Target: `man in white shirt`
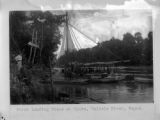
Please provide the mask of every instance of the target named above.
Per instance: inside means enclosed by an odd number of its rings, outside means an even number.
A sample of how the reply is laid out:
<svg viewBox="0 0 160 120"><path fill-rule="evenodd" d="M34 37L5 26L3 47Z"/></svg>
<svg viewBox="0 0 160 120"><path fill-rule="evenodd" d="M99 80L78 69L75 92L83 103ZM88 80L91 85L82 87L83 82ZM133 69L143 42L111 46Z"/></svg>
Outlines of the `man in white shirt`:
<svg viewBox="0 0 160 120"><path fill-rule="evenodd" d="M15 58L15 59L17 63L18 72L19 71L20 71L22 67L22 54L18 54Z"/></svg>

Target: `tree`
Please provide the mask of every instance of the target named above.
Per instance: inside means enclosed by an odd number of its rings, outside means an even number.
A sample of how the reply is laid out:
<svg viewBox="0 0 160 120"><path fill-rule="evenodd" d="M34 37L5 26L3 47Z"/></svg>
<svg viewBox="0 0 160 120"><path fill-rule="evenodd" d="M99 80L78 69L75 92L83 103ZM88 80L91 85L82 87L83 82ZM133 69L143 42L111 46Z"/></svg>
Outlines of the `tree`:
<svg viewBox="0 0 160 120"><path fill-rule="evenodd" d="M135 50L134 52L134 47L136 43L133 35L129 33L127 33L123 35L123 49L124 47L123 52L124 54L123 59L128 59L132 60L134 58L134 54ZM134 61L131 62L134 63Z"/></svg>
<svg viewBox="0 0 160 120"><path fill-rule="evenodd" d="M144 46L144 57L146 61L145 63L148 65L153 65L153 41L152 32L149 32L148 34L148 38L145 39Z"/></svg>
<svg viewBox="0 0 160 120"><path fill-rule="evenodd" d="M15 51L17 54L17 51L15 50L22 51L25 49L24 55L28 58L30 50L28 44L28 42L32 40L32 36L33 30L37 31L38 35L38 39L41 50L37 52L36 57L36 59L37 63L39 58L40 60L39 53L41 53L42 63L46 65L47 66L49 66L49 58L50 56L53 60L55 56L54 56L53 52L56 51L60 42L61 35L60 34L59 27L64 21L64 15L54 15L51 13L47 11L47 12L38 11L34 11L24 12L16 11L10 13L10 47L11 51Z"/></svg>
<svg viewBox="0 0 160 120"><path fill-rule="evenodd" d="M136 43L139 44L143 42L142 34L140 32L136 32L134 36Z"/></svg>
<svg viewBox="0 0 160 120"><path fill-rule="evenodd" d="M143 59L144 61L143 56L143 51L144 45L143 47L144 41L143 37L142 39L142 34L139 32L137 32L137 34L136 32L134 36L136 44L135 45L134 50L135 48L134 53L134 63L137 64L142 64L144 62Z"/></svg>
<svg viewBox="0 0 160 120"><path fill-rule="evenodd" d="M12 52L16 52L16 53L23 50L24 47L28 41L29 38L30 40L30 36L31 36L27 26L25 23L27 19L26 15L25 17L25 12L21 11L16 11L14 12L10 12L9 22L10 28L10 51Z"/></svg>
<svg viewBox="0 0 160 120"><path fill-rule="evenodd" d="M139 31L133 36L132 34L128 33L124 34L123 40L121 40L113 38L107 41L105 41L92 48L88 49L82 49L78 51L75 51L71 52L67 55L61 56L58 61L61 64L67 64L67 63L75 61L83 63L90 62L103 62L121 60L131 60L130 65L152 65L152 59L153 55L152 50L152 35L151 31L148 35L148 38L144 39Z"/></svg>

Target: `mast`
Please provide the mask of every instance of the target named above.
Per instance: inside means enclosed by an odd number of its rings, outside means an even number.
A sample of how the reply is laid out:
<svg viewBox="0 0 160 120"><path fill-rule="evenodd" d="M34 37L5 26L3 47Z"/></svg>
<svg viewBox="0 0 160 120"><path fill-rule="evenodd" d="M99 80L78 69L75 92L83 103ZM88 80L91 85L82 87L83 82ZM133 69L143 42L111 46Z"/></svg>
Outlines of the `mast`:
<svg viewBox="0 0 160 120"><path fill-rule="evenodd" d="M69 34L68 36L69 32L68 21L69 20L68 17L68 11L66 11L66 39L67 51L66 49L68 55L69 49L69 40L68 38Z"/></svg>

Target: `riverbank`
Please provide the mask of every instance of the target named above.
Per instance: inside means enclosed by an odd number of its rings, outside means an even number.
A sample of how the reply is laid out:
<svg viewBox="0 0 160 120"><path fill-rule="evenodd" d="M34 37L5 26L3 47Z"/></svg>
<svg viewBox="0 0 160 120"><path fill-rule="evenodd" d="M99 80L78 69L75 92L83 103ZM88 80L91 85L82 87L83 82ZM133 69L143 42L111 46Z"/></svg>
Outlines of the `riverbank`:
<svg viewBox="0 0 160 120"><path fill-rule="evenodd" d="M27 68L26 66L25 72L26 76L25 80L20 80L20 81L17 79L15 69L16 65L12 63L11 72L11 84L10 82L11 89L10 87L11 93L11 104L65 104L63 103L68 104L91 103L127 103L125 102L131 103L135 103L152 102L153 100L153 86L152 84L148 84L136 82L130 82L124 83L122 82L118 83L114 83L106 84L108 83L94 84L90 83L86 84L71 84L73 83L65 84L66 83L54 84L56 83L51 84L51 81L57 80L62 77L64 81L65 79L59 69L57 70L59 74L53 71L52 78L52 80L50 76L50 70L46 68L41 68L37 66L33 66L32 68ZM131 74L138 75L144 78L144 77L153 79L152 68L150 67L145 66L141 67L134 66L130 67L121 66L121 74Z"/></svg>

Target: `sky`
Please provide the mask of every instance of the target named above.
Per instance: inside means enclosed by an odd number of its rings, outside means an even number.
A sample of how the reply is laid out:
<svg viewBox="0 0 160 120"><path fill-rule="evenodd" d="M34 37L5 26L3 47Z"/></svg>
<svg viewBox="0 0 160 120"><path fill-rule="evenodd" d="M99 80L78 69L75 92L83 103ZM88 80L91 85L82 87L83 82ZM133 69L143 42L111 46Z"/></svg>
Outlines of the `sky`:
<svg viewBox="0 0 160 120"><path fill-rule="evenodd" d="M70 23L76 27L81 31L86 34L97 42L99 42L111 39L113 37L120 39L122 39L124 34L128 32L134 35L137 32L141 32L143 37L147 37L148 32L152 30L152 11L150 10L99 10L95 11L82 11L84 12L78 11L72 11L74 12L70 14Z"/></svg>
<svg viewBox="0 0 160 120"><path fill-rule="evenodd" d="M88 36L93 39L95 43L102 42L108 40L110 40L112 37L117 38L122 40L123 39L123 35L128 32L132 34L133 35L137 32L141 32L143 38L147 37L149 31L152 31L152 14L152 6L151 6L144 0L121 0L117 5L108 2L103 9L104 10L94 10L97 8L93 5L91 5L87 4L83 6L80 4L74 4L76 5L68 4L64 5L66 6L61 6L63 10L64 9L75 9L75 8L84 10L85 11L73 11L69 14L70 18L70 24L71 24ZM87 8L92 9L91 11L85 10ZM88 44L83 42L82 44ZM83 39L81 37L79 40Z"/></svg>
<svg viewBox="0 0 160 120"><path fill-rule="evenodd" d="M104 3L105 8L101 8L105 10L105 11L100 10L95 11L95 6L91 4L87 4L91 0L87 0L86 4L83 5L82 6L82 1L77 4L76 0L74 1L70 0L70 2L64 6L62 5L61 7L63 10L68 9L81 9L83 10L87 8L89 9L93 9L94 11L83 11L85 12L79 11L74 11L70 13L70 23L80 30L82 31L97 42L108 40L113 37L120 39L122 39L124 33L129 32L133 34L136 32L141 32L143 37L147 37L148 32L152 30L152 8L150 4L148 3L157 3L157 0L117 0L107 0L105 4L105 0L100 0L99 3ZM98 7L98 3L97 0L92 0L92 4L93 3L96 3ZM54 13L52 14L58 14L56 13L52 12ZM61 13L64 14L64 12Z"/></svg>
<svg viewBox="0 0 160 120"><path fill-rule="evenodd" d="M72 11L68 13L69 17L69 27L71 29L73 29L73 33L74 32L78 42L80 44L81 48L90 48L95 46L96 44L94 43L99 43L104 41L109 40L113 37L121 40L123 39L123 35L128 32L132 34L133 35L137 32L141 33L143 38L146 38L150 30L151 32L152 30L152 11L150 10L140 10L142 9L135 10L137 9L127 10L117 9L115 10L94 10ZM59 50L57 51L61 56L64 52L60 44ZM75 43L75 39L72 35L71 36L73 43ZM63 26L61 29L61 33L63 36ZM93 40L89 40L86 36L86 34L89 38ZM61 39L61 43L66 40ZM72 28L73 25L76 29ZM81 32L82 33L84 34L82 36Z"/></svg>

